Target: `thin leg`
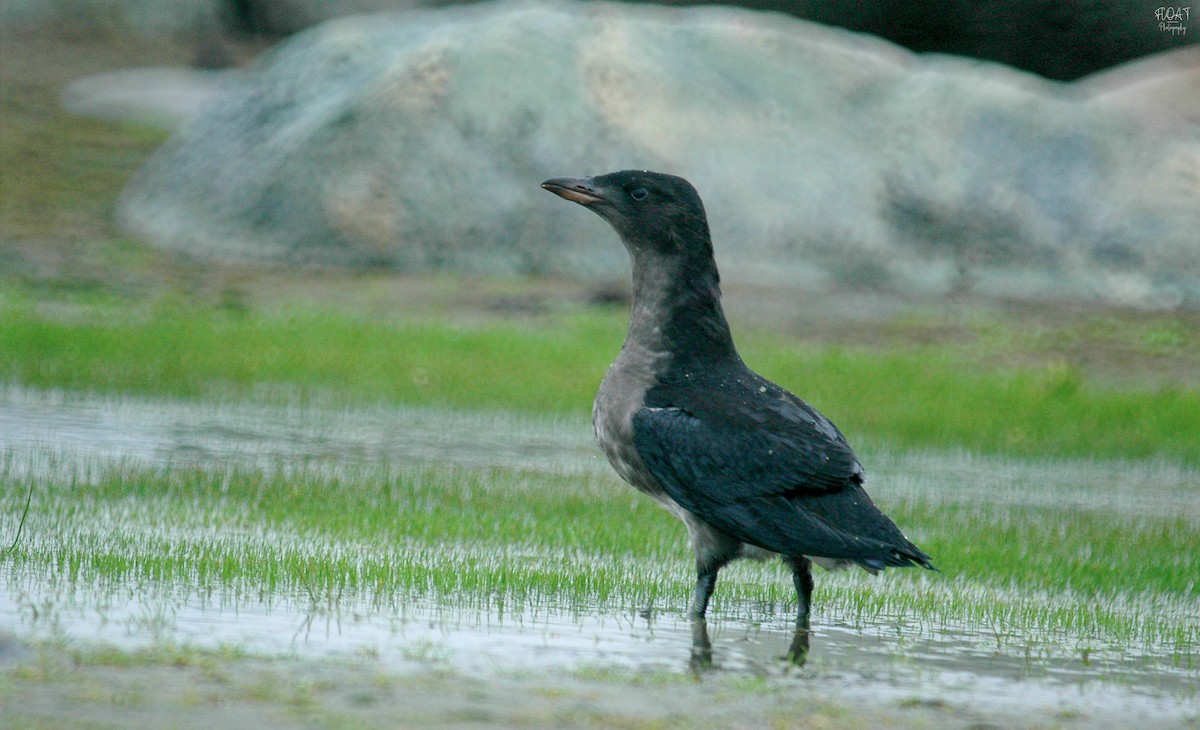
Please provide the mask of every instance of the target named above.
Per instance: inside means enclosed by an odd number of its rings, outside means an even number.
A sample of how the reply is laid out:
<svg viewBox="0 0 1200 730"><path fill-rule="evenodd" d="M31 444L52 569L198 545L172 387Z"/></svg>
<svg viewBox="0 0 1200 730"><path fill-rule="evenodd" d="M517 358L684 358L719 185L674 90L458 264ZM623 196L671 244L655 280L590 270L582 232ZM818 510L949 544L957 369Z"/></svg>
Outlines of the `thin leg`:
<svg viewBox="0 0 1200 730"><path fill-rule="evenodd" d="M697 577L689 611L692 622L693 638L690 663L693 674L712 666L712 647L707 630L706 615L709 601L714 591L719 570L739 553L740 543L696 519L685 519L696 556Z"/></svg>
<svg viewBox="0 0 1200 730"><path fill-rule="evenodd" d="M808 630L810 626L810 616L811 598L814 586L811 567L811 560L802 556L791 561L793 572L793 582L797 593L798 603L797 611L796 628Z"/></svg>
<svg viewBox="0 0 1200 730"><path fill-rule="evenodd" d="M689 613L692 621L692 645L689 665L694 675L712 667L712 648L707 629L706 612L709 600L715 588L717 575L720 565L700 567L698 560L698 573Z"/></svg>
<svg viewBox="0 0 1200 730"><path fill-rule="evenodd" d="M717 569L699 570L690 611L692 623L692 644L689 665L693 674L697 675L712 666L712 648L707 629L705 614L709 600L715 588Z"/></svg>
<svg viewBox="0 0 1200 730"><path fill-rule="evenodd" d="M811 598L814 585L811 570L811 561L804 556L788 559L793 571L793 582L797 593L798 607L794 634L786 659L794 664L801 665L805 663L809 651Z"/></svg>
<svg viewBox="0 0 1200 730"><path fill-rule="evenodd" d="M714 591L719 566L706 569L699 569L689 613L693 619L704 619L709 601Z"/></svg>
<svg viewBox="0 0 1200 730"><path fill-rule="evenodd" d="M741 547L741 542L720 532L691 515L686 515L684 519L688 528L690 541L695 553L697 576L694 593L690 606L690 614L693 618L705 616L709 600L714 590L718 572L724 565L737 556Z"/></svg>

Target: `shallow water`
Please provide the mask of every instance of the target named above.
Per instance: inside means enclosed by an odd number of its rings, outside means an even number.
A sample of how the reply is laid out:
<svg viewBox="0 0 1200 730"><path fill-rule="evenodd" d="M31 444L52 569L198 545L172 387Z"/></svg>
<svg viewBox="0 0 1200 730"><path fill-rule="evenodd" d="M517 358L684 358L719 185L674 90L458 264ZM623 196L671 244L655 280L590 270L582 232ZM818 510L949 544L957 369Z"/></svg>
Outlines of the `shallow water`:
<svg viewBox="0 0 1200 730"><path fill-rule="evenodd" d="M271 468L294 461L366 464L455 464L470 467L498 466L560 473L609 472L593 442L589 423L583 418L522 416L504 412L468 412L428 408L324 408L235 403L212 404L130 397L111 397L0 387L0 455L8 460L9 473L49 476L66 467L76 475L80 464L95 467L114 464L227 468L231 465ZM1066 507L1119 512L1125 515L1178 516L1200 525L1200 471L1173 463L1078 460L1027 461L962 453L882 453L868 454L868 480L873 494L962 502Z"/></svg>
<svg viewBox="0 0 1200 730"><path fill-rule="evenodd" d="M256 653L305 657L372 656L401 671L443 665L471 675L520 671L560 673L595 668L636 672L687 672L692 640L691 625L675 612L543 604L532 598L519 607L476 598L347 596L332 600L283 595L259 595L156 585L104 586L62 582L0 562L0 627L22 636L106 642L129 648L169 641L204 647L231 645ZM345 409L201 404L8 389L0 390L0 471L8 476L73 474L109 464L227 468L232 464L272 469L286 463L393 464L425 463L516 467L559 473L605 472L584 419L553 419L408 408ZM1086 711L1115 725L1194 717L1200 682L1200 661L1095 648L1094 642L1040 641L1021 650L1020 642L958 627L912 627L892 619L854 628L831 616L817 615L811 662L801 670L787 669L777 659L789 641L789 617L766 610L754 616L716 615L710 623L716 671L772 675L788 672L834 684L843 698L917 698L1044 713ZM930 484L948 489L945 498L980 503L1064 504L1131 515L1181 515L1200 524L1200 500L1180 499L1180 486L1196 485L1196 472L1171 464L1071 462L1028 463L966 455L901 455L873 454L874 490L932 499Z"/></svg>
<svg viewBox="0 0 1200 730"><path fill-rule="evenodd" d="M586 423L575 419L525 418L502 412L464 412L426 408L334 408L274 406L242 403L204 404L125 397L108 397L10 388L0 389L0 450L16 467L47 475L55 464L127 464L225 468L232 464L268 468L295 460L367 463L452 463L470 467L497 466L570 473L603 468Z"/></svg>
<svg viewBox="0 0 1200 730"><path fill-rule="evenodd" d="M109 591L28 585L0 566L0 623L27 635L109 643L129 649L168 642L206 648L233 646L253 654L305 658L370 657L401 673L443 666L469 676L545 671L557 676L588 669L617 670L627 673L691 672L692 627L681 615L635 611L619 613L526 604L517 613L497 605L440 604L419 597L378 601L343 599L333 605L278 596L266 600L195 593L171 596L124 588ZM830 683L833 696L849 699L968 703L972 708L1043 713L1083 712L1105 718L1107 724L1132 726L1148 720L1176 721L1196 711L1197 670L1129 659L1117 664L1102 658L1089 663L1077 656L1026 656L989 647L976 633L947 629L921 636L885 625L859 629L817 618L810 661L800 670L778 661L790 638L788 617L779 616L761 622L719 617L710 624L715 672L766 676L799 675L803 681Z"/></svg>

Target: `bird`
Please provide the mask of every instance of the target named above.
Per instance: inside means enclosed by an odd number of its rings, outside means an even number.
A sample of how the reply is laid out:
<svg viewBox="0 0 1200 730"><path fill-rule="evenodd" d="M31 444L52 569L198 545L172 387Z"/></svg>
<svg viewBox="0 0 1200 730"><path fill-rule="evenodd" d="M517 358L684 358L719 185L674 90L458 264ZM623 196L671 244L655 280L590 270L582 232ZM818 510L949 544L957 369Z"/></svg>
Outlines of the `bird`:
<svg viewBox="0 0 1200 730"><path fill-rule="evenodd" d="M749 369L737 352L721 302L720 279L703 202L693 185L683 178L659 172L624 170L601 175L546 180L541 187L597 214L613 227L629 253L632 267L632 296L629 329L617 356L603 378L593 405L592 420L596 441L618 475L684 521L695 556L696 580L688 611L693 623L693 661L712 662L705 620L719 570L734 559L779 556L791 570L797 598L795 630L786 658L803 665L809 650L813 561L829 570L857 565L873 574L892 566L935 568L929 556L908 539L874 503L864 489L865 470L841 431L827 418L795 394Z"/></svg>

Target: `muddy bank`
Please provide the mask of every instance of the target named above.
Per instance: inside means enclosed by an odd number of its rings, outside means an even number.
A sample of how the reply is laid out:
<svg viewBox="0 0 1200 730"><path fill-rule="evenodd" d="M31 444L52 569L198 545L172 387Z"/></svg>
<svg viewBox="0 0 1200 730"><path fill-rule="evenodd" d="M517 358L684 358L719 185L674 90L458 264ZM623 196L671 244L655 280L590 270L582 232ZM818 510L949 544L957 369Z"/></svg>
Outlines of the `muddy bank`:
<svg viewBox="0 0 1200 730"><path fill-rule="evenodd" d="M0 685L0 720L12 727L120 726L128 728L299 727L454 727L531 728L554 727L792 727L799 728L876 727L914 728L929 727L1126 728L1151 719L1162 727L1196 725L1196 705L1177 705L1167 714L1147 701L1129 704L1124 692L1086 692L1069 688L1056 694L1007 692L1001 684L984 703L973 692L935 692L857 678L838 672L715 670L698 678L681 671L588 668L569 673L519 672L460 673L432 661L411 672L397 672L370 655L318 661L297 657L268 659L169 647L134 653L42 643L28 648L21 660L4 668Z"/></svg>

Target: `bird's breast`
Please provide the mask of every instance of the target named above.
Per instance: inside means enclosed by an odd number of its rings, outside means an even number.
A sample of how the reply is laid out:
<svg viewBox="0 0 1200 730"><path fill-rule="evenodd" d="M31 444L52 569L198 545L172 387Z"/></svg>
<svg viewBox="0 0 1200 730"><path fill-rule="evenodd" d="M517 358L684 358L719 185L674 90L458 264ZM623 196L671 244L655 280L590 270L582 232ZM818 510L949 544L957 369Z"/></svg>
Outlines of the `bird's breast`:
<svg viewBox="0 0 1200 730"><path fill-rule="evenodd" d="M634 442L632 422L634 414L644 405L645 394L656 381L655 366L660 360L654 353L630 348L628 342L603 379L593 407L593 427L597 443L618 475L635 487L661 501L667 495L646 467L638 453Z"/></svg>

